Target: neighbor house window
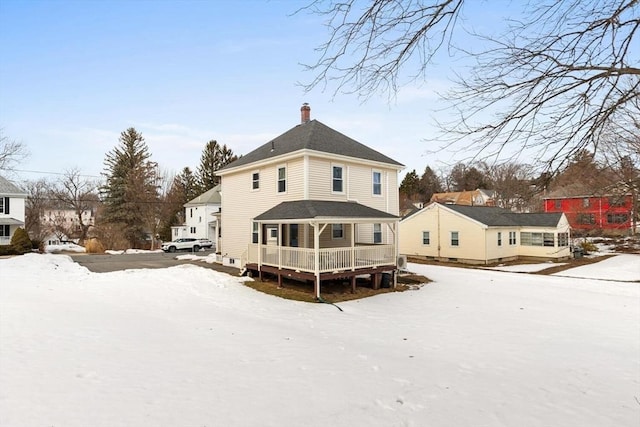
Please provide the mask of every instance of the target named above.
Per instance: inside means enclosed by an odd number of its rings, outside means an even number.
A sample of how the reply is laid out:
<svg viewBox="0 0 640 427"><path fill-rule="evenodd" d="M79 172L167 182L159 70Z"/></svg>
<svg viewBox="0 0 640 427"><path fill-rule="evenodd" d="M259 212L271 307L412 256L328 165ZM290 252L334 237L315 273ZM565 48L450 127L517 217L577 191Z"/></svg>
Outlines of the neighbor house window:
<svg viewBox="0 0 640 427"><path fill-rule="evenodd" d="M260 176L259 172L253 172L252 175L252 189L254 190L259 189L260 183Z"/></svg>
<svg viewBox="0 0 640 427"><path fill-rule="evenodd" d="M509 234L509 245L516 245L516 232L514 231L510 231Z"/></svg>
<svg viewBox="0 0 640 427"><path fill-rule="evenodd" d="M277 185L278 193L282 193L286 192L286 167L279 167L278 170L278 183Z"/></svg>
<svg viewBox="0 0 640 427"><path fill-rule="evenodd" d="M455 231L452 231L451 234L451 246L459 246L459 232Z"/></svg>
<svg viewBox="0 0 640 427"><path fill-rule="evenodd" d="M341 193L343 192L343 166L332 166L332 192Z"/></svg>
<svg viewBox="0 0 640 427"><path fill-rule="evenodd" d="M10 225L0 225L0 237L9 237L10 235Z"/></svg>
<svg viewBox="0 0 640 427"><path fill-rule="evenodd" d="M554 203L555 209L560 210L562 206L562 201L560 200L555 200Z"/></svg>
<svg viewBox="0 0 640 427"><path fill-rule="evenodd" d="M555 238L554 233L543 233L543 246L550 247L554 247L555 245Z"/></svg>
<svg viewBox="0 0 640 427"><path fill-rule="evenodd" d="M502 246L502 234L503 233L499 232L497 234L497 244L498 246Z"/></svg>
<svg viewBox="0 0 640 427"><path fill-rule="evenodd" d="M259 229L259 225L257 222L253 222L252 225L252 243L257 244L258 242L259 232L258 234Z"/></svg>
<svg viewBox="0 0 640 427"><path fill-rule="evenodd" d="M382 243L382 231L381 224L374 224L374 229L373 233L374 243L379 244L377 243Z"/></svg>
<svg viewBox="0 0 640 427"><path fill-rule="evenodd" d="M332 238L335 239L341 239L344 237L344 233L343 224L332 224Z"/></svg>
<svg viewBox="0 0 640 427"><path fill-rule="evenodd" d="M623 213L615 213L613 214L607 214L607 222L610 224L621 224L627 222L628 219L628 215Z"/></svg>
<svg viewBox="0 0 640 427"><path fill-rule="evenodd" d="M372 176L372 181L373 185L372 190L374 195L381 195L382 193L381 172L377 171L373 171Z"/></svg>
<svg viewBox="0 0 640 427"><path fill-rule="evenodd" d="M590 214L580 213L576 215L576 223L578 224L587 225L591 225L595 224L595 214Z"/></svg>
<svg viewBox="0 0 640 427"><path fill-rule="evenodd" d="M9 214L9 197L0 197L0 213Z"/></svg>
<svg viewBox="0 0 640 427"><path fill-rule="evenodd" d="M589 198L583 198L582 201L582 206L584 207L588 207L590 206L590 202Z"/></svg>
<svg viewBox="0 0 640 427"><path fill-rule="evenodd" d="M430 245L430 232L428 231L423 231L422 234L422 244L425 245Z"/></svg>
<svg viewBox="0 0 640 427"><path fill-rule="evenodd" d="M196 227L190 227L190 232L191 234L195 234L196 232Z"/></svg>
<svg viewBox="0 0 640 427"><path fill-rule="evenodd" d="M558 246L561 247L565 247L569 246L569 233L565 233L558 233Z"/></svg>
<svg viewBox="0 0 640 427"><path fill-rule="evenodd" d="M193 217L193 208L190 208L190 217Z"/></svg>

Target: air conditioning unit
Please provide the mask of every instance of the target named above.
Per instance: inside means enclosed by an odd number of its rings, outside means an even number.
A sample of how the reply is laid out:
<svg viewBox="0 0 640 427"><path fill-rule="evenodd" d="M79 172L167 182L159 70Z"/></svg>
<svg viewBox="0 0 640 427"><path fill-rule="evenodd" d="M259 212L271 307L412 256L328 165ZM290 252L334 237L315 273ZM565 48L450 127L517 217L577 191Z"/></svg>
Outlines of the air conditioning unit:
<svg viewBox="0 0 640 427"><path fill-rule="evenodd" d="M398 269L406 269L407 267L407 259L406 255L399 255L397 259L397 265Z"/></svg>

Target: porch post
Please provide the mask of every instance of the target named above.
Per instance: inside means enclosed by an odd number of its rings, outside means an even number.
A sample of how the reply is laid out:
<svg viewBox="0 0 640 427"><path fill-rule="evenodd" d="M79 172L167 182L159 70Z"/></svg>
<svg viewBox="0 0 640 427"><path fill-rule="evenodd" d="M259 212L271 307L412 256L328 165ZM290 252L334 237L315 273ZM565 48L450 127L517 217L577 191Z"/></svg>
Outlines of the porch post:
<svg viewBox="0 0 640 427"><path fill-rule="evenodd" d="M313 223L314 231L314 259L315 281L314 285L315 290L316 298L320 299L320 273L319 250L319 236L320 232L319 227L319 223Z"/></svg>
<svg viewBox="0 0 640 427"><path fill-rule="evenodd" d="M394 263L396 268L393 273L393 288L395 289L397 286L397 272L398 270L397 265L399 254L399 232L398 228L399 226L399 222L397 221L393 223L392 231L394 235L394 245L395 261Z"/></svg>
<svg viewBox="0 0 640 427"><path fill-rule="evenodd" d="M355 223L352 223L351 226L351 270L354 271L355 269L355 234L356 232L355 227Z"/></svg>

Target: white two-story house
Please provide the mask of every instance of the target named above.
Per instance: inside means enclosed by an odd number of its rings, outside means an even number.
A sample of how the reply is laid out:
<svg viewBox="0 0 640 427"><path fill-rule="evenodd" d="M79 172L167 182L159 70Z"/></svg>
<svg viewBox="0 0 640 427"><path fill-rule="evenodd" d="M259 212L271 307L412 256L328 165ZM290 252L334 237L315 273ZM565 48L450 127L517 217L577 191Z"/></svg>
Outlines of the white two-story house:
<svg viewBox="0 0 640 427"><path fill-rule="evenodd" d="M10 244L12 236L17 228L24 227L25 222L25 200L28 194L3 177L0 176L0 245L6 245Z"/></svg>
<svg viewBox="0 0 640 427"><path fill-rule="evenodd" d="M218 248L221 201L221 186L217 185L207 191L184 204L185 212L184 210L185 224L172 227L172 240L188 237L201 238L207 238L213 241L216 249Z"/></svg>
<svg viewBox="0 0 640 427"><path fill-rule="evenodd" d="M225 264L234 265L261 274L265 272L276 274L280 282L283 276L313 281L319 297L321 280L336 278L350 279L355 290L355 275L370 274L376 283L383 272L395 272L397 263L399 209L398 172L404 167L400 163L344 135L316 120L310 120L310 107L305 104L301 109L301 123L216 172L221 178L222 191L221 234L220 250Z"/></svg>

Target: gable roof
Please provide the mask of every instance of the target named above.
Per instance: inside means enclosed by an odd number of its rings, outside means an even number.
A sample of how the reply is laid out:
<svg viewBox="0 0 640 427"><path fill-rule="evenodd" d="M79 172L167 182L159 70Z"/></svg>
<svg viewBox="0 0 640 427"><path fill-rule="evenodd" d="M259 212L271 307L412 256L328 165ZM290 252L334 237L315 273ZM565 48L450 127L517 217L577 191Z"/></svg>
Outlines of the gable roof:
<svg viewBox="0 0 640 427"><path fill-rule="evenodd" d="M26 193L14 184L8 180L1 176L0 177L0 194L5 195L26 196Z"/></svg>
<svg viewBox="0 0 640 427"><path fill-rule="evenodd" d="M405 166L375 150L364 145L316 120L312 120L298 125L219 170L222 171L278 157L282 155L295 152L304 149L384 163L400 167Z"/></svg>
<svg viewBox="0 0 640 427"><path fill-rule="evenodd" d="M316 200L300 200L294 201L283 202L259 215L254 220L259 221L295 220L328 219L333 219L342 221L346 219L359 220L365 219L388 220L398 220L397 216L354 202L332 201Z"/></svg>
<svg viewBox="0 0 640 427"><path fill-rule="evenodd" d="M205 204L221 204L221 195L220 193L221 185L219 184L202 194L191 200L184 205L186 207Z"/></svg>
<svg viewBox="0 0 640 427"><path fill-rule="evenodd" d="M486 200L495 198L495 191L491 190L477 189L476 190L472 190L453 192L434 193L429 201L433 202L437 202L451 204L466 205L471 206L475 205L475 201L476 197L481 197Z"/></svg>
<svg viewBox="0 0 640 427"><path fill-rule="evenodd" d="M522 226L545 227L556 227L558 224L563 214L561 212L553 213L515 213L502 208L490 206L439 205L461 214L488 226Z"/></svg>

